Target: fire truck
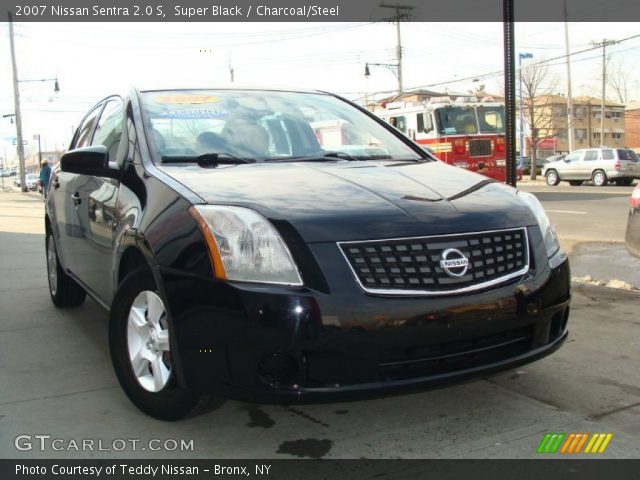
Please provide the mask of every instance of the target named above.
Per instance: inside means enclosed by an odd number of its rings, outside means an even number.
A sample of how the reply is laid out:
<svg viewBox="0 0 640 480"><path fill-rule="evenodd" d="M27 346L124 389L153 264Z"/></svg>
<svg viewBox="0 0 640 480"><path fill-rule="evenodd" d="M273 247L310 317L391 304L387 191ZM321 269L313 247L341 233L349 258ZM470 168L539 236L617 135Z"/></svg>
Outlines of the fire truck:
<svg viewBox="0 0 640 480"><path fill-rule="evenodd" d="M464 168L504 182L506 177L505 146L505 105L495 102L494 98L458 97L454 102L448 97L436 97L420 104L401 102L388 103L381 109L373 112L419 144L425 147L440 160L458 167Z"/></svg>

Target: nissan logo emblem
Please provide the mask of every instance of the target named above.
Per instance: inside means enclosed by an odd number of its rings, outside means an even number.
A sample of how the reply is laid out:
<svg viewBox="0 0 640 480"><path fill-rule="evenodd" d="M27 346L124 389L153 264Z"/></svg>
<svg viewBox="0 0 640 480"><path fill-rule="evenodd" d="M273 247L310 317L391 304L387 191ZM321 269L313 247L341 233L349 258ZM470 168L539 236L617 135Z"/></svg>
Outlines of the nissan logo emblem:
<svg viewBox="0 0 640 480"><path fill-rule="evenodd" d="M450 248L443 251L441 255L440 265L444 272L451 277L458 278L463 277L466 273L469 267L469 260L462 252L454 248Z"/></svg>

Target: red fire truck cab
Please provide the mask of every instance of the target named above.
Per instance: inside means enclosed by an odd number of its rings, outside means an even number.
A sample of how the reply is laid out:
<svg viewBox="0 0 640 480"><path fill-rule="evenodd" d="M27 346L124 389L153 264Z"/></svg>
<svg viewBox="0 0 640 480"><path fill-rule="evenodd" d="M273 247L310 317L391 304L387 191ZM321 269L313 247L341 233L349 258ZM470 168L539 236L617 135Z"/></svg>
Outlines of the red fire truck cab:
<svg viewBox="0 0 640 480"><path fill-rule="evenodd" d="M419 144L427 148L438 158L447 163L479 173L503 182L506 177L505 144L505 112L504 105L496 102L490 97L479 100L475 97L460 97L453 101L448 97L438 97L419 104L410 104L403 102L389 103L382 109L373 112L401 131Z"/></svg>

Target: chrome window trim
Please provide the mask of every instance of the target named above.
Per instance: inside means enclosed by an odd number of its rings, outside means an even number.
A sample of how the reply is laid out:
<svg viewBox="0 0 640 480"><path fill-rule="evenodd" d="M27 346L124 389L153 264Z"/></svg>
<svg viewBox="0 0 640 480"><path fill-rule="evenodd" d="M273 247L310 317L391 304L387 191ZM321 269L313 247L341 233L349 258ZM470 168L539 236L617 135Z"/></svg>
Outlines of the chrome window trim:
<svg viewBox="0 0 640 480"><path fill-rule="evenodd" d="M336 242L341 253L348 265L360 288L366 293L378 295L393 296L436 296L451 295L475 291L500 284L512 279L526 274L529 270L530 266L529 243L527 227L520 227L515 228L439 235L393 238L374 240L352 241ZM411 290L370 288L363 285L357 273L348 258L343 247L355 244L359 245L397 241L409 241L448 237L458 237L472 235L498 233L517 232L519 231L524 232L525 246L525 266L519 270L498 278L480 283L452 290Z"/></svg>

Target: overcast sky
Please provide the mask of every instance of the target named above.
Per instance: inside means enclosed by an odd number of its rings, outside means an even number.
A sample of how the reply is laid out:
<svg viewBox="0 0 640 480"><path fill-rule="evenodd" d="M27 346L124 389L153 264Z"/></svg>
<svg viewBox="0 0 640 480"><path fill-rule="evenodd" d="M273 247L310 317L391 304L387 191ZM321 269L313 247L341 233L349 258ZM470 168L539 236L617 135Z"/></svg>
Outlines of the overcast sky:
<svg viewBox="0 0 640 480"><path fill-rule="evenodd" d="M333 91L352 98L397 89L397 80L393 73L384 67L371 67L371 77L364 79L364 63L395 63L396 28L390 23L193 23L189 24L161 23L19 23L15 25L19 76L22 80L58 77L62 91L54 96L52 83L21 83L23 122L28 151L34 152L33 134L40 133L47 149L65 148L77 123L90 106L103 97L132 84L145 87L221 84L229 81L229 63L233 66L236 83L289 85ZM503 67L502 23L402 23L405 89L422 86L434 90L465 92L480 84L495 92L502 91L500 73ZM532 52L535 61L564 55L564 23L516 24L516 52ZM640 23L578 23L569 25L571 50L575 52L590 48L593 41L618 40L640 34ZM600 96L601 50L580 53L572 58L573 95ZM630 98L640 100L640 36L609 47L611 71L622 65L630 74ZM7 23L0 24L0 113L5 114L14 112ZM0 122L0 156L15 157L15 148L10 142L15 135L15 126L5 119ZM558 78L558 92L566 92L564 60L550 61L552 73ZM481 81L474 84L469 78L480 77ZM616 99L611 91L607 98Z"/></svg>

